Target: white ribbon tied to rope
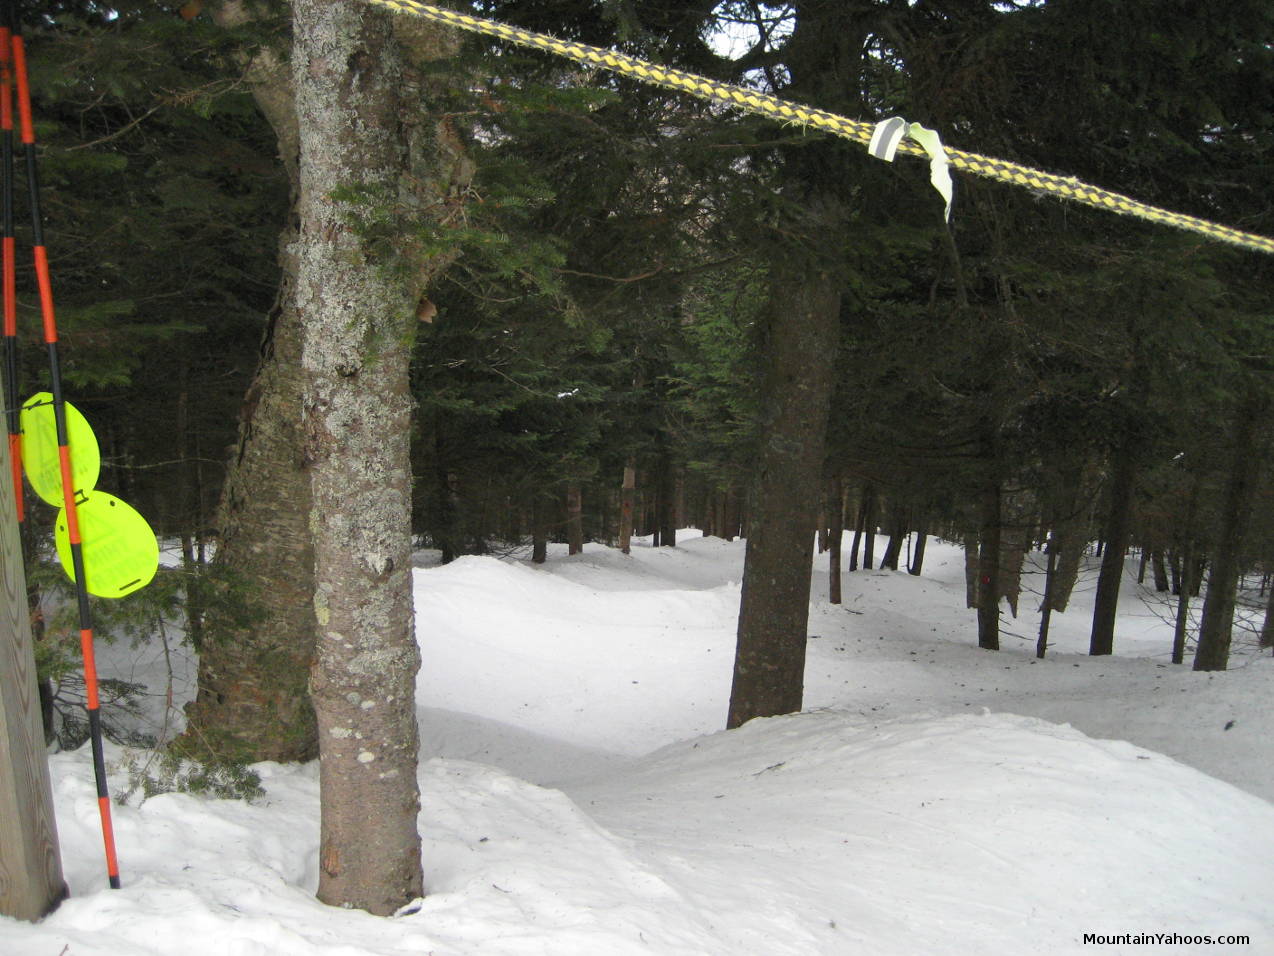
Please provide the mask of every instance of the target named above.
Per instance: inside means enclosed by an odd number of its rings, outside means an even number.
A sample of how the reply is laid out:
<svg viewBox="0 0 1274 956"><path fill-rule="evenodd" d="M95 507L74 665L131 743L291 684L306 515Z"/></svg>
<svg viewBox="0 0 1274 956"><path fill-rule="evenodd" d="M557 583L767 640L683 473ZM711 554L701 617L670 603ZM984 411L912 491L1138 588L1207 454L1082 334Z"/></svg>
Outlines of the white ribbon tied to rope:
<svg viewBox="0 0 1274 956"><path fill-rule="evenodd" d="M890 117L876 124L868 149L871 155L887 162L892 162L899 145L904 138L910 138L919 144L930 157L930 182L945 200L944 219L949 222L952 202L953 186L947 157L938 133L917 123L909 123L901 117Z"/></svg>

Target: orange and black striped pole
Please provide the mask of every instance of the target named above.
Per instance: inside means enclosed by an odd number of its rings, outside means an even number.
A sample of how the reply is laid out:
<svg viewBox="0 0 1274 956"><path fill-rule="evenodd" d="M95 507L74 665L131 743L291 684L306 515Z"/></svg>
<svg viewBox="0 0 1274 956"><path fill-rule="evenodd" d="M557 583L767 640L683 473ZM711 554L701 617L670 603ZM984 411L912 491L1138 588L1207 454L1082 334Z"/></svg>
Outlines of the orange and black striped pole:
<svg viewBox="0 0 1274 956"><path fill-rule="evenodd" d="M3 292L4 392L5 411L18 524L24 522L25 514L22 475L19 396L17 374L15 251L13 205L13 121L12 98L13 85L11 32L9 26L0 24L0 163L3 167L2 180L2 271L0 277Z"/></svg>
<svg viewBox="0 0 1274 956"><path fill-rule="evenodd" d="M90 735L109 882L112 888L119 888L120 884L104 758L91 610L89 602L69 444L65 402L63 397L57 344L58 340L47 252L44 242L40 208L34 136L24 42L16 22L12 20L9 25L12 71L16 84L22 146L25 154L33 235L34 266L38 285L45 343L47 348L63 491L64 508L76 587Z"/></svg>

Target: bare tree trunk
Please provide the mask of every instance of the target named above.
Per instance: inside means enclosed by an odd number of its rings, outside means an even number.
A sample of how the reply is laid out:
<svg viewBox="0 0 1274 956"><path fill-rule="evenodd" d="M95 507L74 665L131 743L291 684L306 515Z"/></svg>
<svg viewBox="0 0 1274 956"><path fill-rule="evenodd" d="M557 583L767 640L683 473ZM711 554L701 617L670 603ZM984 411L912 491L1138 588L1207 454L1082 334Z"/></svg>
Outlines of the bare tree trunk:
<svg viewBox="0 0 1274 956"><path fill-rule="evenodd" d="M908 567L908 574L915 576L921 576L927 543L928 531L927 522L922 522L915 530L915 542L913 554Z"/></svg>
<svg viewBox="0 0 1274 956"><path fill-rule="evenodd" d="M894 505L889 510L889 539L879 567L898 571L903 546L907 533L907 518L906 511L899 505Z"/></svg>
<svg viewBox="0 0 1274 956"><path fill-rule="evenodd" d="M537 493L533 493L532 514L532 563L541 564L546 563L547 553L548 525L547 505L542 496Z"/></svg>
<svg viewBox="0 0 1274 956"><path fill-rule="evenodd" d="M1270 587L1269 590L1263 623L1259 639L1259 646L1263 648L1274 647L1274 587Z"/></svg>
<svg viewBox="0 0 1274 956"><path fill-rule="evenodd" d="M657 465L658 470L657 485L657 519L659 535L659 547L676 547L676 499L676 485L671 458L665 450L660 456Z"/></svg>
<svg viewBox="0 0 1274 956"><path fill-rule="evenodd" d="M860 552L863 536L863 530L866 519L866 508L868 488L864 486L858 497L857 506L855 510L855 521L854 532L851 544L849 571L853 572L858 570L860 566Z"/></svg>
<svg viewBox="0 0 1274 956"><path fill-rule="evenodd" d="M738 491L732 484L726 493L724 508L724 519L723 536L726 541L732 541L742 533L742 511Z"/></svg>
<svg viewBox="0 0 1274 956"><path fill-rule="evenodd" d="M635 459L629 458L624 466L621 496L619 538L620 548L623 554L630 554L633 528L633 518L636 478Z"/></svg>
<svg viewBox="0 0 1274 956"><path fill-rule="evenodd" d="M1164 557L1163 548L1156 548L1151 555L1152 572L1156 591L1160 593L1167 593L1170 589Z"/></svg>
<svg viewBox="0 0 1274 956"><path fill-rule="evenodd" d="M1045 587L1041 610L1041 620L1038 635L1036 650L1036 657L1043 660L1047 649L1052 610L1052 593L1055 583L1056 576L1057 556L1055 542L1051 536L1046 546L1047 557Z"/></svg>
<svg viewBox="0 0 1274 956"><path fill-rule="evenodd" d="M763 352L769 358L761 392L761 445L757 462L756 493L750 512L735 661L727 724L733 728L755 717L799 711L802 703L814 523L820 492L825 437L839 327L840 296L830 275L775 277L767 310Z"/></svg>
<svg viewBox="0 0 1274 956"><path fill-rule="evenodd" d="M966 596L966 608L972 609L978 607L980 590L979 581L979 542L977 534L967 533L963 537L963 543L965 570Z"/></svg>
<svg viewBox="0 0 1274 956"><path fill-rule="evenodd" d="M566 495L568 554L573 555L582 552L584 542L582 512L582 491L578 482L571 482L567 484Z"/></svg>
<svg viewBox="0 0 1274 956"><path fill-rule="evenodd" d="M1004 496L1008 499L1002 502L1004 517L1002 527L999 594L1007 601L1013 618L1017 617L1021 586L1021 571L1025 558L1030 530L1033 526L1031 495L1020 491Z"/></svg>
<svg viewBox="0 0 1274 956"><path fill-rule="evenodd" d="M1174 664L1183 664L1189 619L1189 610L1191 598L1191 580L1193 560L1183 564L1183 585L1178 592L1171 659ZM1187 540L1185 547L1185 557L1191 558L1192 544Z"/></svg>
<svg viewBox="0 0 1274 956"><path fill-rule="evenodd" d="M830 531L828 535L829 567L829 604L842 604L842 582L841 553L843 540L845 509L844 481L838 476L829 481L829 492L826 511L830 521Z"/></svg>
<svg viewBox="0 0 1274 956"><path fill-rule="evenodd" d="M294 294L296 231L289 225L280 238L281 287L261 344L259 365L242 405L238 445L229 463L216 519L218 542L209 570L211 593L203 620L196 699L186 707L187 729L175 748L212 760L305 760L317 755L317 737L307 684L314 649L313 558L308 525L310 489L301 448L300 320ZM297 180L298 133L291 76L286 56L264 44L244 64L244 76L257 103L275 131L295 199ZM257 14L242 0L230 0L212 9L218 25L238 27Z"/></svg>
<svg viewBox="0 0 1274 956"><path fill-rule="evenodd" d="M283 283L263 341L261 363L243 404L238 449L228 468L219 510L217 548L209 568L212 591L204 614L196 700L186 706L187 730L177 742L178 749L212 760L309 760L318 754L318 740L307 686L314 652L313 557L308 519L311 486L301 450L301 320L293 292L295 233L284 236Z"/></svg>
<svg viewBox="0 0 1274 956"><path fill-rule="evenodd" d="M1104 534L1105 548L1096 592L1089 654L1095 656L1113 654L1114 626L1131 523L1132 502L1136 473L1136 466L1132 450L1126 447L1114 457L1109 511Z"/></svg>
<svg viewBox="0 0 1274 956"><path fill-rule="evenodd" d="M979 537L978 570L978 647L985 649L999 650L999 624L1001 541L1001 488L998 475L989 481L981 495L981 531Z"/></svg>
<svg viewBox="0 0 1274 956"><path fill-rule="evenodd" d="M863 570L872 570L874 563L874 557L875 537L877 528L879 500L873 487L869 486L864 493L863 540L864 545L863 549L862 566Z"/></svg>
<svg viewBox="0 0 1274 956"><path fill-rule="evenodd" d="M397 101L404 77L388 14L337 0L294 0L292 64L301 134L297 302L302 317L303 429L312 493L309 519L314 541L314 605L318 639L311 688L319 728L321 810L319 898L326 903L388 915L423 893L418 814L415 681L420 662L412 614L410 510L411 503L409 363L415 307L420 294L370 256L349 221L358 209L334 197L338 190L366 189L369 195L396 194L408 159Z"/></svg>
<svg viewBox="0 0 1274 956"><path fill-rule="evenodd" d="M1193 667L1196 671L1227 670L1244 534L1256 484L1257 463L1264 459L1264 443L1257 436L1266 405L1253 391L1239 406L1234 427L1233 454L1220 521L1220 526L1205 597Z"/></svg>

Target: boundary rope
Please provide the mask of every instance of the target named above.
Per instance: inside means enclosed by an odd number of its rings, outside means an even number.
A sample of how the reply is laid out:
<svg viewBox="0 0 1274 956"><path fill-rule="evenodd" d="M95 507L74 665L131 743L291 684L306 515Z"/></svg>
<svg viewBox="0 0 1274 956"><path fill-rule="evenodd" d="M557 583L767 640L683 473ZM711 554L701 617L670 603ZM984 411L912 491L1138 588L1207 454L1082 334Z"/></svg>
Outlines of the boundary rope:
<svg viewBox="0 0 1274 956"><path fill-rule="evenodd" d="M610 50L559 38L411 0L366 0L371 4L557 55L709 101L787 122L822 130L868 146L876 124L850 119L830 112L786 101L766 94L656 64ZM1124 195L1092 186L1072 177L1066 177L995 158L947 147L946 151L951 167L987 178L1021 186L1108 211L1186 230L1251 250L1274 254L1274 239L1150 205ZM924 150L915 143L903 142L898 151L914 156L928 158Z"/></svg>

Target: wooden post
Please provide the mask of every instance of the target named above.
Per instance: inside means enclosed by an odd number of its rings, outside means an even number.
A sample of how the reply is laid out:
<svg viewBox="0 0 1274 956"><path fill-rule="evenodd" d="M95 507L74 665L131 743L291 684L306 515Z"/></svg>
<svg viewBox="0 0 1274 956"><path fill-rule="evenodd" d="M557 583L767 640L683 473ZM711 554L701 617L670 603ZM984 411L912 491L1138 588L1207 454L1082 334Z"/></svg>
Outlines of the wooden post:
<svg viewBox="0 0 1274 956"><path fill-rule="evenodd" d="M0 915L34 921L48 914L68 894L62 873L42 726L25 584L7 442L0 442L0 645Z"/></svg>

